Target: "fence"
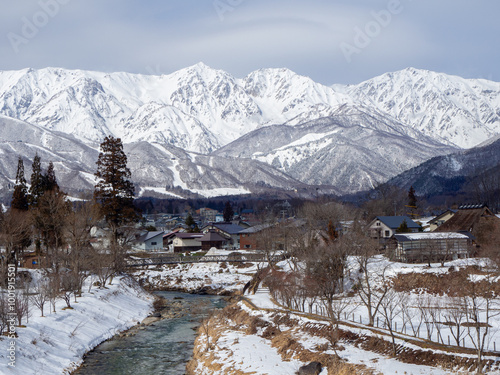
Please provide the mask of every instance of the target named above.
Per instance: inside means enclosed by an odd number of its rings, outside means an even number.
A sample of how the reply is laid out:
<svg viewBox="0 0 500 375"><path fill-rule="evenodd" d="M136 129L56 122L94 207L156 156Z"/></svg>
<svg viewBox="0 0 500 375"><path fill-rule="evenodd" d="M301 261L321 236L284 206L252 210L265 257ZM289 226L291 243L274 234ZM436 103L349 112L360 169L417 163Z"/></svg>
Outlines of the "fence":
<svg viewBox="0 0 500 375"><path fill-rule="evenodd" d="M461 322L457 325L453 325L448 322L440 322L438 314L436 321L426 321L423 317L419 316L415 322L403 321L401 318L390 321L392 330L397 336L402 335L408 336L420 340L426 340L437 344L451 347L457 349L468 349L477 350L475 339L472 336L476 335L475 327L471 327L471 322L466 320ZM368 316L361 314L357 309L352 312L342 314L343 318L339 323L353 323L370 329L375 328L386 331L386 335L390 335L386 319L378 314L374 319L374 326L369 326ZM327 308L321 303L298 303L291 301L289 308L301 312L315 314L329 320ZM489 337L484 348L485 354L498 355L500 352L500 346L498 351L494 334L500 331L490 326ZM483 331L485 323L481 323ZM443 307L442 311L447 311ZM460 332L457 334L457 328Z"/></svg>

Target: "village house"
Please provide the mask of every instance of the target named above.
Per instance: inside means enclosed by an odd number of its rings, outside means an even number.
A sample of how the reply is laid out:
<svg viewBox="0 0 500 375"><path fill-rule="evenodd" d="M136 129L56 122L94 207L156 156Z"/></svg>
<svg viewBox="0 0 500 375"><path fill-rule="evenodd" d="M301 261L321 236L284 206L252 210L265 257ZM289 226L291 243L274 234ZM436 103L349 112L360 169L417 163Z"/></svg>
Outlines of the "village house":
<svg viewBox="0 0 500 375"><path fill-rule="evenodd" d="M484 248L490 246L496 247L500 238L500 219L495 215L491 211L485 204L479 205L464 205L459 207L457 212L452 217L437 228L434 232L453 232L462 233L474 239L474 242L479 249L479 246Z"/></svg>
<svg viewBox="0 0 500 375"><path fill-rule="evenodd" d="M173 252L173 241L175 237L175 234L179 232L183 232L184 230L181 228L176 228L176 229L163 235L163 248L166 250L164 251Z"/></svg>
<svg viewBox="0 0 500 375"><path fill-rule="evenodd" d="M201 243L201 247L203 251L208 251L212 248L220 249L224 248L228 241L225 237L223 237L218 233L214 230L210 230L204 234L199 240Z"/></svg>
<svg viewBox="0 0 500 375"><path fill-rule="evenodd" d="M240 250L253 250L257 249L257 240L263 230L264 230L272 226L269 224L260 224L255 226L244 229L239 233L240 238L239 240L240 246Z"/></svg>
<svg viewBox="0 0 500 375"><path fill-rule="evenodd" d="M200 219L203 223L210 222L215 222L217 217L218 214L219 216L219 211L209 208L201 208L197 210L196 209L196 214Z"/></svg>
<svg viewBox="0 0 500 375"><path fill-rule="evenodd" d="M163 241L164 231L150 231L145 233L136 239L134 243L134 248L140 251L163 251Z"/></svg>
<svg viewBox="0 0 500 375"><path fill-rule="evenodd" d="M202 246L200 239L203 237L204 233L195 233L175 232L172 243L174 253L175 252L179 252L196 251L201 250Z"/></svg>
<svg viewBox="0 0 500 375"><path fill-rule="evenodd" d="M422 230L421 226L413 221L413 220L406 216L377 216L368 226L368 230L371 238L382 240L385 240L390 238L397 233L398 227L399 229L402 225L406 221L407 231L411 233L415 233Z"/></svg>
<svg viewBox="0 0 500 375"><path fill-rule="evenodd" d="M451 218L458 211L456 210L448 209L428 222L429 226L429 231L433 232L434 231L440 226Z"/></svg>
<svg viewBox="0 0 500 375"><path fill-rule="evenodd" d="M480 205L466 205L460 206L456 212L450 218L435 229L435 231L444 232L468 232L473 235L476 235L480 225L489 221L498 222L499 220L490 210L486 205L482 204Z"/></svg>
<svg viewBox="0 0 500 375"><path fill-rule="evenodd" d="M246 228L235 224L225 222L223 223L211 223L205 226L202 230L203 233L206 233L212 230L218 233L223 237L227 239L226 248L233 249L240 249L240 244L239 242L240 238L239 233Z"/></svg>

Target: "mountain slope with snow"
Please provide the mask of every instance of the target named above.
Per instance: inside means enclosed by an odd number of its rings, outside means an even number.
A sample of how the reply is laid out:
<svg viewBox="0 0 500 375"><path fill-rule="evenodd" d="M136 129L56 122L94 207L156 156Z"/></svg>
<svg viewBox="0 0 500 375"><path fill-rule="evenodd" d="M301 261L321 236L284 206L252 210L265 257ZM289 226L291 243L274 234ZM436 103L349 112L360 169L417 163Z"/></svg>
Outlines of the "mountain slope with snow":
<svg viewBox="0 0 500 375"><path fill-rule="evenodd" d="M252 193L267 193L275 191L281 191L293 194L297 192L307 193L308 186L267 164L256 160L218 156L210 156L189 152L173 146L153 144L146 142L138 142L125 145L124 149L128 157L128 164L132 172L133 178L137 188L142 191L155 191L161 195L184 196L191 196L195 194L206 197L218 195L224 195Z"/></svg>
<svg viewBox="0 0 500 375"><path fill-rule="evenodd" d="M356 107L344 106L334 115L295 126L283 125L270 126L253 131L219 150L213 154L219 155L253 159L265 162L301 181L317 185L334 185L342 194L371 188L375 185L436 155L450 153L458 149L442 145L431 138L418 133L376 112Z"/></svg>
<svg viewBox="0 0 500 375"><path fill-rule="evenodd" d="M25 170L25 177L29 184L31 172L31 164L36 154L40 156L43 168L46 169L49 161L53 162L59 184L68 192L76 196L85 190L89 190L94 184L95 165L98 155L97 146L92 147L83 143L71 136L64 133L57 132L6 117L0 115L0 195L5 196L13 189L19 157L23 159Z"/></svg>
<svg viewBox="0 0 500 375"><path fill-rule="evenodd" d="M421 196L432 196L440 194L455 193L466 188L466 184L472 184L473 192L469 195L479 200L485 199L483 193L487 190L497 195L498 183L500 176L500 138L486 145L447 155L435 157L390 179L387 183L407 190L412 185ZM495 197L490 204L497 203L499 198Z"/></svg>
<svg viewBox="0 0 500 375"><path fill-rule="evenodd" d="M252 159L237 159L219 156L209 156L188 152L174 146L143 141L123 145L138 197L149 191L165 197L189 197L257 193L267 193L271 191L295 192L300 191L307 194L307 186L266 164ZM93 192L94 176L99 151L98 144L92 147L69 135L6 117L0 115L0 128L2 132L0 138L0 196L9 197L14 187L19 155L23 158L26 180L30 183L31 165L36 153L40 156L43 170L46 170L48 163L52 160L59 185L64 191L77 198L82 193Z"/></svg>
<svg viewBox="0 0 500 375"><path fill-rule="evenodd" d="M500 83L481 79L465 79L455 76L411 68L396 72L387 73L356 85L344 87L343 91L359 103L370 106L390 115L399 121L421 131L425 134L437 139L441 138L451 144L464 148L471 148L500 133Z"/></svg>

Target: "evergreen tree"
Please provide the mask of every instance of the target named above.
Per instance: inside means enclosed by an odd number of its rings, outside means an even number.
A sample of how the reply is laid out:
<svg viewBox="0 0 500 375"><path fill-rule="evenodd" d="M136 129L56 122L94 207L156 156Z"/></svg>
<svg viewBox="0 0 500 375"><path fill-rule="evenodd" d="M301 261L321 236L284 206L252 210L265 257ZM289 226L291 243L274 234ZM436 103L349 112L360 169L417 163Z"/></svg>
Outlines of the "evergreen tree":
<svg viewBox="0 0 500 375"><path fill-rule="evenodd" d="M397 233L409 233L410 231L407 223L406 220L403 220L403 221L400 225L396 230Z"/></svg>
<svg viewBox="0 0 500 375"><path fill-rule="evenodd" d="M417 199L415 191L415 189L411 186L408 193L408 206L411 208L417 208Z"/></svg>
<svg viewBox="0 0 500 375"><path fill-rule="evenodd" d="M47 170L46 174L44 176L44 190L47 191L59 191L59 188L55 174L53 162L51 161L50 160Z"/></svg>
<svg viewBox="0 0 500 375"><path fill-rule="evenodd" d="M11 205L12 209L24 211L28 211L28 201L26 181L24 175L24 165L23 161L21 157L19 157L17 170L16 177L16 186L15 184Z"/></svg>
<svg viewBox="0 0 500 375"><path fill-rule="evenodd" d="M188 214L188 215L186 218L185 223L188 228L188 232L191 233L197 233L200 231L195 221L191 215L192 214Z"/></svg>
<svg viewBox="0 0 500 375"><path fill-rule="evenodd" d="M227 201L224 207L223 214L223 218L225 222L231 222L234 216L234 211L229 201Z"/></svg>
<svg viewBox="0 0 500 375"><path fill-rule="evenodd" d="M410 213L409 214L413 217L417 216L417 212L416 214L417 208L417 199L415 191L415 189L411 186L408 192L408 208L410 209Z"/></svg>
<svg viewBox="0 0 500 375"><path fill-rule="evenodd" d="M29 191L29 204L33 207L37 205L41 196L44 194L45 188L44 178L42 174L40 157L36 154L33 161L32 168L31 180L30 181L31 185Z"/></svg>
<svg viewBox="0 0 500 375"><path fill-rule="evenodd" d="M138 220L138 215L135 207L133 203L134 197L134 186L130 179L132 174L127 166L127 157L123 150L121 139L110 136L105 138L104 142L101 145L101 151L98 158L96 176L98 181L95 187L94 193L94 197L99 206L101 213L112 231L112 241L115 245L118 240L118 229L122 226L129 224Z"/></svg>

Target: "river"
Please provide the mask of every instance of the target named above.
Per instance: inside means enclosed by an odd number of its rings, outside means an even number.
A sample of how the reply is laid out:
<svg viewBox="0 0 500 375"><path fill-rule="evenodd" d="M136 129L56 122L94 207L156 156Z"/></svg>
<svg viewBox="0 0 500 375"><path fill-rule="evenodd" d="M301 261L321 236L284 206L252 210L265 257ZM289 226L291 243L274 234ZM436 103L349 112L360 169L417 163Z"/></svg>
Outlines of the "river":
<svg viewBox="0 0 500 375"><path fill-rule="evenodd" d="M180 317L169 319L164 319L137 331L134 335L122 337L115 337L101 344L88 354L79 370L75 371L74 375L116 374L117 375L131 374L136 375L167 374L181 375L185 373L185 366L191 357L196 336L196 328L203 317L210 310L214 308L223 308L226 302L221 296L198 295L175 292L155 292L168 300L182 301L184 314Z"/></svg>

